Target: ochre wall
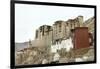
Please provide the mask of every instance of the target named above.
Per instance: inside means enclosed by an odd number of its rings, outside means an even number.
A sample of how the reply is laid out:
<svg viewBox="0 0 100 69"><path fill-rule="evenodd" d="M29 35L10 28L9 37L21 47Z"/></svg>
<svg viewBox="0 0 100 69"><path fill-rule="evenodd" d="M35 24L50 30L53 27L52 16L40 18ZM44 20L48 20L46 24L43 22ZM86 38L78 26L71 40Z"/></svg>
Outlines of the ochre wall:
<svg viewBox="0 0 100 69"><path fill-rule="evenodd" d="M74 32L74 48L76 49L85 48L90 46L89 43L89 37L88 28L86 27L77 27Z"/></svg>

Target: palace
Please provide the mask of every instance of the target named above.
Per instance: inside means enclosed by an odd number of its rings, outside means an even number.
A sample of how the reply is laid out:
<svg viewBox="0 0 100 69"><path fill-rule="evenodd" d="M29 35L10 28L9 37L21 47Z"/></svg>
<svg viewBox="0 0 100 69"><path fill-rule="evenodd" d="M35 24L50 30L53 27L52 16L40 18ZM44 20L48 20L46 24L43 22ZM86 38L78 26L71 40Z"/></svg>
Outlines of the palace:
<svg viewBox="0 0 100 69"><path fill-rule="evenodd" d="M35 39L33 40L29 40L29 42L27 43L29 43L28 47L21 50L17 52L16 53L16 57L15 59L16 65L21 64L41 64L52 63L54 61L59 61L59 63L77 62L80 61L89 61L94 60L94 31L95 33L94 28L95 18L93 17L85 21L83 21L83 16L79 16L73 19L70 19L66 21L61 20L55 21L53 25L51 25L53 26L45 25L40 26L37 30L36 28ZM92 38L90 37L91 35L93 40L89 40ZM91 42L91 46L90 44Z"/></svg>
<svg viewBox="0 0 100 69"><path fill-rule="evenodd" d="M55 22L54 22L53 26L45 25L39 27L36 31L35 39L35 43L36 43L36 40L38 44L38 40L39 41L43 42L39 44L41 45L42 44L46 46L51 46L51 44L55 44L62 41L63 40L64 40L70 37L71 35L71 30L74 30L76 26L77 27L82 27L83 25L82 26L83 22L83 16L79 16L73 19L70 19L66 21L59 20ZM35 44L33 44L33 45L37 45Z"/></svg>

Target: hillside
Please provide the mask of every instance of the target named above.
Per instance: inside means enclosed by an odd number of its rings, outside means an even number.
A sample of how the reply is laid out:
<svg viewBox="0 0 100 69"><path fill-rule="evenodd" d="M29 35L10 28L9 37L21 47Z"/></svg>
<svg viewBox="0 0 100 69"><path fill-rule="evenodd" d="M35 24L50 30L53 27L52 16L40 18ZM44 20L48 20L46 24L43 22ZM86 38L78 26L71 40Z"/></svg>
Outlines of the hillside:
<svg viewBox="0 0 100 69"><path fill-rule="evenodd" d="M18 51L23 49L27 47L28 47L28 42L25 42L21 43L15 43L15 51Z"/></svg>

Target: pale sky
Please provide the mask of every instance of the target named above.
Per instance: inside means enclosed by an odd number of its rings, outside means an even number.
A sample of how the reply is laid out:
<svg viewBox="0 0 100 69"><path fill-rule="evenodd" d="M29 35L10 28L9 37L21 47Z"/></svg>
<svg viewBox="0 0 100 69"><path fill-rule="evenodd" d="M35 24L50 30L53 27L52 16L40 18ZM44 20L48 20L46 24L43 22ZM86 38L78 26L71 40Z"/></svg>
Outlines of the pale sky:
<svg viewBox="0 0 100 69"><path fill-rule="evenodd" d="M94 16L94 8L87 8L71 7L67 7L53 6L37 5L21 4L15 4L15 42L24 42L30 40L28 39L34 40L35 34L36 29L37 29L42 25L50 25L54 24L54 22L58 20L62 20L67 21L69 19L73 19L80 15L84 16L84 21L88 19L89 18Z"/></svg>

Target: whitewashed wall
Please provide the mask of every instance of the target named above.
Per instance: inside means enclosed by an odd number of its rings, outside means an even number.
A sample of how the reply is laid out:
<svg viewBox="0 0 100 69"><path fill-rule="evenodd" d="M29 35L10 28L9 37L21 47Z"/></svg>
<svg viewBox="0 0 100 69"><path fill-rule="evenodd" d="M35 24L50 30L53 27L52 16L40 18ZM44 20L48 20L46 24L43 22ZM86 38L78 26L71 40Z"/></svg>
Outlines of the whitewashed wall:
<svg viewBox="0 0 100 69"><path fill-rule="evenodd" d="M70 39L62 40L62 42L57 44L57 42L55 45L51 45L51 51L52 53L56 53L58 49L59 50L62 50L60 49L65 48L67 53L69 51L70 51L71 48L73 48L72 38L68 38Z"/></svg>

